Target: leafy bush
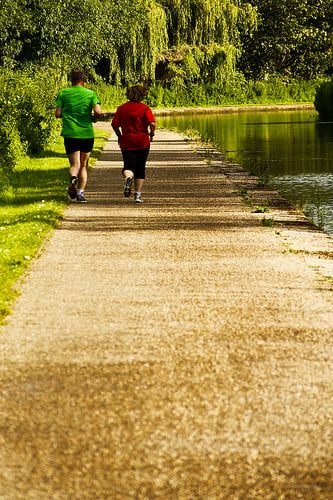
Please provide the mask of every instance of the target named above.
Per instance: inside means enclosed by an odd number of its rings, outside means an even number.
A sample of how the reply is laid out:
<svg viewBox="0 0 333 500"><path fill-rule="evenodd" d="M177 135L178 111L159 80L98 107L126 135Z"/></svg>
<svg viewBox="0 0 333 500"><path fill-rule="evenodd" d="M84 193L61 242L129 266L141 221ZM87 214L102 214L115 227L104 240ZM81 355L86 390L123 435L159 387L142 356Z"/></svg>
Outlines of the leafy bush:
<svg viewBox="0 0 333 500"><path fill-rule="evenodd" d="M146 103L153 108L201 107L266 104L310 103L314 101L316 91L321 82L320 80L311 81L297 80L286 81L278 77L272 77L268 80L252 81L247 81L242 74L238 74L223 83L212 83L208 84L200 83L178 84L174 81L166 83L156 82L149 86L149 90ZM97 94L102 103L102 108L105 112L114 110L121 104L126 101L125 92L125 87L113 86L104 82L88 84Z"/></svg>
<svg viewBox="0 0 333 500"><path fill-rule="evenodd" d="M102 109L105 111L108 110L114 110L120 105L126 101L125 87L116 86L104 83L105 82L93 83L88 82L86 86L94 91L97 95L101 102Z"/></svg>
<svg viewBox="0 0 333 500"><path fill-rule="evenodd" d="M317 111L319 112L320 118L325 119L333 119L333 80L327 81L322 83L317 90L314 103Z"/></svg>
<svg viewBox="0 0 333 500"><path fill-rule="evenodd" d="M0 70L0 111L2 118L0 125L0 172L1 180L5 185L11 170L20 162L25 153L35 154L41 151L52 140L59 125L54 116L54 101L57 90L52 88L48 79L40 72L32 76L25 72L13 72Z"/></svg>
<svg viewBox="0 0 333 500"><path fill-rule="evenodd" d="M17 118L18 128L20 133L21 141L27 144L27 152L30 154L36 154L42 151L49 142L54 138L59 125L54 116L54 101L58 91L54 82L52 83L52 77L41 71L32 77L23 75L23 79L17 87L17 91L20 102Z"/></svg>
<svg viewBox="0 0 333 500"><path fill-rule="evenodd" d="M220 84L215 83L209 84L192 84L185 87L177 87L174 85L169 85L161 86L156 84L150 87L147 101L149 105L156 108L163 107L200 107L223 106L279 104L313 102L315 97L315 93L319 83L310 81L296 81L286 82L278 78L273 78L268 81L246 81L241 74L236 76L233 80Z"/></svg>
<svg viewBox="0 0 333 500"><path fill-rule="evenodd" d="M0 71L0 111L2 119L0 121L0 184L2 190L8 186L10 173L26 150L25 146L21 141L20 135L18 129L16 119L16 108L17 104L13 98L11 89L10 80L7 73Z"/></svg>

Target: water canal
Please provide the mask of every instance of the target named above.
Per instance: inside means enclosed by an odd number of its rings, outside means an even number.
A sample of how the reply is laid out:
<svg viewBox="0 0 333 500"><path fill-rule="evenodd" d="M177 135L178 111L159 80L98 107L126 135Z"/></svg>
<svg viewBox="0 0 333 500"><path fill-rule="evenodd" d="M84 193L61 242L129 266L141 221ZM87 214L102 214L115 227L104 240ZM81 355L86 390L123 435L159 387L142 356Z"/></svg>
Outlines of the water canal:
<svg viewBox="0 0 333 500"><path fill-rule="evenodd" d="M320 122L316 111L281 111L277 112L253 112L225 114L191 114L160 117L157 124L163 127L175 127L181 131L198 131L203 138L212 140L226 157L251 171L260 171L265 181L275 188L282 195L299 208L320 227L333 236L333 122Z"/></svg>

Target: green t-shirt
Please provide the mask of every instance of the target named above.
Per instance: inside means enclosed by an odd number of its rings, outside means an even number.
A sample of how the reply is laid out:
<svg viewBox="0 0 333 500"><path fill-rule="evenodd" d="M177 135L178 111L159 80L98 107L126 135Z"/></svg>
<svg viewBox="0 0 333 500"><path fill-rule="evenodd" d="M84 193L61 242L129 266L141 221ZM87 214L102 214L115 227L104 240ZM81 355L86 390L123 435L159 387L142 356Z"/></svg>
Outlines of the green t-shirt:
<svg viewBox="0 0 333 500"><path fill-rule="evenodd" d="M63 119L61 136L71 138L88 139L94 137L94 132L92 124L92 110L95 105L100 103L100 102L95 92L79 85L77 85L61 90L54 104L62 108L62 119Z"/></svg>

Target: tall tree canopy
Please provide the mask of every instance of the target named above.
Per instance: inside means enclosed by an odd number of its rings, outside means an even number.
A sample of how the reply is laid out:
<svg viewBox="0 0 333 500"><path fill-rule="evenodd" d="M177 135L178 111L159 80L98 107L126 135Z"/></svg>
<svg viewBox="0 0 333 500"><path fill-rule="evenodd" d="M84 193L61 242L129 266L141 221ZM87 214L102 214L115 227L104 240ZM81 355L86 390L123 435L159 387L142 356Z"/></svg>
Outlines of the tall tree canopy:
<svg viewBox="0 0 333 500"><path fill-rule="evenodd" d="M95 72L111 83L157 80L174 82L178 85L200 81L209 82L223 82L240 71L253 78L259 78L272 73L310 78L326 71L332 64L332 17L333 3L326 0L94 0L0 0L0 65L5 68L12 69L35 65L49 67L61 74L66 73L72 66L80 66Z"/></svg>
<svg viewBox="0 0 333 500"><path fill-rule="evenodd" d="M34 63L67 69L73 66L93 67L104 55L115 60L115 46L120 39L125 39L132 30L133 23L139 23L145 16L135 2L127 0L2 0L0 10L0 56L2 65L9 67L25 66L29 63Z"/></svg>
<svg viewBox="0 0 333 500"><path fill-rule="evenodd" d="M244 46L239 68L248 76L258 79L270 74L278 74L291 77L313 78L321 74L333 72L333 2L325 0L249 0L258 12L258 29L253 33L246 35L243 40Z"/></svg>
<svg viewBox="0 0 333 500"><path fill-rule="evenodd" d="M254 9L249 4L234 0L31 0L2 0L0 10L0 59L3 66L13 68L32 63L42 64L65 70L74 65L95 68L106 79L114 83L138 79L155 79L156 64L163 79L182 77L191 80L201 78L215 79L233 70L239 53L241 35L254 27L256 18Z"/></svg>
<svg viewBox="0 0 333 500"><path fill-rule="evenodd" d="M164 7L167 18L168 45L159 57L159 70L164 69L164 77L177 77L184 81L218 81L225 80L227 76L234 73L236 62L241 50L241 38L245 33L252 32L256 25L256 11L249 3L235 0L160 0L160 4ZM163 78L163 71L158 75Z"/></svg>

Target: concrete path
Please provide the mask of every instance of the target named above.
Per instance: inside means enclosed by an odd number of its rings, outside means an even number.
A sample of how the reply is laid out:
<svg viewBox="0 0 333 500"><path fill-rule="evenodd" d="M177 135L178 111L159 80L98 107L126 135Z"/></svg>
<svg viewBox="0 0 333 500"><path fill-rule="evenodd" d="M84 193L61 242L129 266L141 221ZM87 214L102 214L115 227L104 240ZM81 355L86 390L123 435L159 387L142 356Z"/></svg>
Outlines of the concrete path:
<svg viewBox="0 0 333 500"><path fill-rule="evenodd" d="M202 149L198 152L178 134L158 130L149 159L143 206L122 197L121 156L113 135L103 155L89 175L86 206L72 203L65 213L64 219L32 264L10 318L1 331L0 444L0 500L60 499L163 499L167 500L258 499L333 499L333 346L333 239L313 227L274 192L257 185L257 181L234 165L224 164L221 155ZM243 202L240 191L259 204L270 199L270 213L256 213ZM272 227L262 226L263 217L275 221Z"/></svg>

